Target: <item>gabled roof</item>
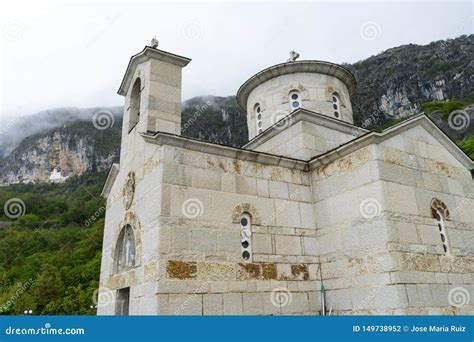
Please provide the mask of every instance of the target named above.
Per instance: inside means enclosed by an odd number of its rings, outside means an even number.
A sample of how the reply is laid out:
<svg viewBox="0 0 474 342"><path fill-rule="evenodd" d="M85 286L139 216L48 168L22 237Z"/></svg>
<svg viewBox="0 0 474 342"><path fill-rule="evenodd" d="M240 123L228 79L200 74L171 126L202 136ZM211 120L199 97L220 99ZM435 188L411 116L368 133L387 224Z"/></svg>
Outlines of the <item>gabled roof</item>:
<svg viewBox="0 0 474 342"><path fill-rule="evenodd" d="M408 129L418 126L425 128L439 142L450 152L453 157L469 170L474 170L474 161L457 146L455 142L448 137L426 114L422 113L393 126L392 126L381 132L371 132L356 138L334 149L314 157L308 161L310 170L349 154L359 149L374 143L378 144Z"/></svg>
<svg viewBox="0 0 474 342"><path fill-rule="evenodd" d="M152 58L158 60L179 66L183 67L187 65L192 59L161 50L148 46L146 46L141 52L131 57L129 62L118 92L119 95L125 96L129 87L138 64L146 61Z"/></svg>
<svg viewBox="0 0 474 342"><path fill-rule="evenodd" d="M298 108L271 126L266 129L261 133L257 135L243 146L243 148L252 149L260 145L282 132L281 127L289 128L300 121L305 121L329 128L339 132L352 135L355 137L371 132L369 130L359 127L347 122L303 108Z"/></svg>

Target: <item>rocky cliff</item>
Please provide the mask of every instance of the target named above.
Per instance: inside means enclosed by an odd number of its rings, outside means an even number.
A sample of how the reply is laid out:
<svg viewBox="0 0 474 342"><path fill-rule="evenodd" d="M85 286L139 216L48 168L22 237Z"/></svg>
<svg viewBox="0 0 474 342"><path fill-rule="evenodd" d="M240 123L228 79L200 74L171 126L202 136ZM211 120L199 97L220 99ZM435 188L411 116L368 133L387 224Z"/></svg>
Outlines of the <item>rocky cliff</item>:
<svg viewBox="0 0 474 342"><path fill-rule="evenodd" d="M356 94L352 97L355 123L360 125L370 117L380 117L384 120L400 118L420 112L422 103L436 100L465 99L474 96L474 35L469 35L447 40L434 42L424 46L409 44L390 49L352 65L346 65L355 75L358 83Z"/></svg>
<svg viewBox="0 0 474 342"><path fill-rule="evenodd" d="M75 122L34 134L23 139L8 156L0 158L0 184L9 184L21 182L50 181L62 181L73 175L80 175L87 171L98 172L107 170L113 162L118 160L121 129L120 124L102 131L95 129L90 121L79 120Z"/></svg>
<svg viewBox="0 0 474 342"><path fill-rule="evenodd" d="M246 113L238 107L235 96L224 97L206 96L196 97L184 102L182 112L182 135L199 139L232 146L243 146L248 140L248 132L246 118Z"/></svg>

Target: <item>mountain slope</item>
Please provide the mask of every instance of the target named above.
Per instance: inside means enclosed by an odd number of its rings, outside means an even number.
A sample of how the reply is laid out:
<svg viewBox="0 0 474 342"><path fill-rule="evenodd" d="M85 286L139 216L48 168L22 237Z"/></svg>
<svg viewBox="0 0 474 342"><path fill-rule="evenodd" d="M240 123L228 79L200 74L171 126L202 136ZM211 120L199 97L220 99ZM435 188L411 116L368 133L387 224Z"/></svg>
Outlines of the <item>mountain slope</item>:
<svg viewBox="0 0 474 342"><path fill-rule="evenodd" d="M355 75L358 83L356 93L352 98L355 123L360 125L368 118L378 116L383 120L403 117L420 112L422 103L437 100L460 99L466 99L474 94L474 34L444 41L433 42L424 46L410 44L390 49L352 65L346 65Z"/></svg>
<svg viewBox="0 0 474 342"><path fill-rule="evenodd" d="M70 124L79 120L85 121L90 120L97 113L103 110L107 110L110 114L116 118L122 117L122 106L99 108L98 107L88 108L83 108L69 107L47 110L27 116L2 118L2 126L0 129L0 157L9 155L19 144L22 140L34 134L47 132L48 130Z"/></svg>
<svg viewBox="0 0 474 342"><path fill-rule="evenodd" d="M237 104L235 96L224 97L206 96L196 97L184 102L182 113L182 135L199 139L231 146L243 146L248 140L248 132L246 118L246 112L240 109Z"/></svg>
<svg viewBox="0 0 474 342"><path fill-rule="evenodd" d="M44 181L52 179L55 170L62 177L69 177L73 175L80 175L87 171L98 172L107 170L113 161L118 161L121 131L119 123L105 130L98 130L94 128L91 121L76 121L58 128L54 128L41 133L37 133L22 140L12 153L0 160L0 184L10 184L22 181L25 182Z"/></svg>

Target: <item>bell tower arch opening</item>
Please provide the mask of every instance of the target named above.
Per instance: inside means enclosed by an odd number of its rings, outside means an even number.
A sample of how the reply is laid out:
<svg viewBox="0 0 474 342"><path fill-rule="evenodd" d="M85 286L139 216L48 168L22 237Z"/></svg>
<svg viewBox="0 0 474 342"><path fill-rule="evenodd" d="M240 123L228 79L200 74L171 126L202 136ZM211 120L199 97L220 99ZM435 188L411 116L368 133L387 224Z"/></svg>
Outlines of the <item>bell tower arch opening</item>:
<svg viewBox="0 0 474 342"><path fill-rule="evenodd" d="M141 80L138 76L133 85L130 96L130 108L129 127L128 132L130 133L133 129L138 123L140 119L141 94Z"/></svg>

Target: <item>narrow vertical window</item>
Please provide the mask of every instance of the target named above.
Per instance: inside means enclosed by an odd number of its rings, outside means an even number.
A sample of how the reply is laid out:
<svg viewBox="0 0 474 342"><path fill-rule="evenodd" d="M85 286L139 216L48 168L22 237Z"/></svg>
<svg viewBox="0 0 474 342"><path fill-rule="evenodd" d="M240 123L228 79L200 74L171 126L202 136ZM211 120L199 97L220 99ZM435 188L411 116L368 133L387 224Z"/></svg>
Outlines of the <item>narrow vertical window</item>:
<svg viewBox="0 0 474 342"><path fill-rule="evenodd" d="M241 215L240 223L241 227L241 246L242 258L246 261L251 262L252 258L251 239L251 224L250 217L251 216L246 213L245 213Z"/></svg>
<svg viewBox="0 0 474 342"><path fill-rule="evenodd" d="M446 255L450 256L452 255L448 240L445 222L443 215L440 210L436 210L435 217L439 231L443 248L444 251Z"/></svg>
<svg viewBox="0 0 474 342"><path fill-rule="evenodd" d="M256 128L257 134L260 134L263 130L262 114L262 110L260 105L258 102L256 105L255 103L254 109L256 120Z"/></svg>
<svg viewBox="0 0 474 342"><path fill-rule="evenodd" d="M296 110L296 109L300 108L301 104L300 95L298 91L293 91L289 93L290 111Z"/></svg>
<svg viewBox="0 0 474 342"><path fill-rule="evenodd" d="M332 101L334 113L334 116L339 119L340 117L340 101L338 93L334 92L332 95Z"/></svg>

